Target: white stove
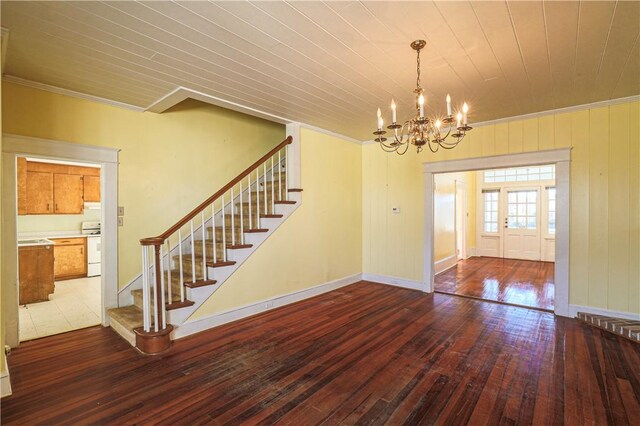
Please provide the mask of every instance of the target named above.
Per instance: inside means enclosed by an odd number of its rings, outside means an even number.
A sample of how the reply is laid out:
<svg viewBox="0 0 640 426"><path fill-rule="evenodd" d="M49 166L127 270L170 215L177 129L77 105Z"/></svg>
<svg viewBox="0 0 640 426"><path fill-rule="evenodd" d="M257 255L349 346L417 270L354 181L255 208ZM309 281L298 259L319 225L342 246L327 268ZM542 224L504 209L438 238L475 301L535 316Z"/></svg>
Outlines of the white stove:
<svg viewBox="0 0 640 426"><path fill-rule="evenodd" d="M90 277L101 275L101 223L98 221L88 221L86 222L82 222L81 229L82 234L87 236L87 263L88 261L87 274Z"/></svg>

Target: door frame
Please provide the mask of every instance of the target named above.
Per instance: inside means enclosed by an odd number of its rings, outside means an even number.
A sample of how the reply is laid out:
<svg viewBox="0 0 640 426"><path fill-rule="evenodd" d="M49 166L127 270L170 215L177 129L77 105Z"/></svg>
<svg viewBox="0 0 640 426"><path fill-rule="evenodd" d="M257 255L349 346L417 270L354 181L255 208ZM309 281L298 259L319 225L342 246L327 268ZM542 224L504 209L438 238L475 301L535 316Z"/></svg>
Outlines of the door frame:
<svg viewBox="0 0 640 426"><path fill-rule="evenodd" d="M17 158L26 156L68 161L93 163L101 165L101 201L103 205L101 210L102 238L102 325L109 326L109 319L107 313L108 308L117 307L118 281L118 241L117 218L118 184L118 157L119 149L9 134L2 134L2 157L2 250L3 256L2 278L3 304L2 308L5 324L5 342L13 348L19 345L18 318L18 269L17 224Z"/></svg>
<svg viewBox="0 0 640 426"><path fill-rule="evenodd" d="M454 224L456 247L455 249L456 261L467 258L467 249L466 238L468 222L467 190L465 181L455 180L455 197ZM459 222L458 220L459 213L463 219ZM459 196L459 191L462 191L462 197ZM461 247L458 247L459 240L461 243Z"/></svg>
<svg viewBox="0 0 640 426"><path fill-rule="evenodd" d="M423 169L425 193L424 202L424 225L425 232L423 265L424 269L424 291L430 293L434 291L434 277L435 273L434 262L434 175L442 173L472 171L489 169L554 164L556 169L556 231L555 282L555 315L570 317L569 294L570 216L570 172L571 148L559 149L522 153L423 163Z"/></svg>

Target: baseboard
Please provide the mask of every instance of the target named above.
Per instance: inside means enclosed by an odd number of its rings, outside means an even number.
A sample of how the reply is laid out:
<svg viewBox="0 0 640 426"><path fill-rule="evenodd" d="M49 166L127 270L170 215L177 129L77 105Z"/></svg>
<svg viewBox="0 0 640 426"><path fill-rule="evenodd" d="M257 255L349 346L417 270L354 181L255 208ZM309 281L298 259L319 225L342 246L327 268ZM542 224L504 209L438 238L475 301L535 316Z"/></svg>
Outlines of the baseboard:
<svg viewBox="0 0 640 426"><path fill-rule="evenodd" d="M472 248L468 248L466 252L467 258L475 257L476 255L476 248L474 247L470 247Z"/></svg>
<svg viewBox="0 0 640 426"><path fill-rule="evenodd" d="M11 387L10 376L7 362L5 354L4 363L4 370L0 376L0 398L3 397L8 396L12 394L12 389Z"/></svg>
<svg viewBox="0 0 640 426"><path fill-rule="evenodd" d="M434 268L435 274L438 274L444 271L453 267L457 264L457 257L454 253L454 255L449 256L438 261L434 262Z"/></svg>
<svg viewBox="0 0 640 426"><path fill-rule="evenodd" d="M590 313L590 314L607 316L617 318L635 320L640 320L640 314L637 314L629 312L620 311L616 311L593 307L569 304L569 317L573 318L577 317L577 313L580 312Z"/></svg>
<svg viewBox="0 0 640 426"><path fill-rule="evenodd" d="M212 315L207 317L185 322L175 329L172 335L172 339L177 339L203 331L221 325L238 320L306 299L340 288L357 282L362 280L362 274L358 273L319 285L283 295L278 296L228 311Z"/></svg>
<svg viewBox="0 0 640 426"><path fill-rule="evenodd" d="M374 274L366 273L362 273L362 279L368 281L376 282L389 285L410 289L416 290L425 291L425 284L421 282L395 277Z"/></svg>

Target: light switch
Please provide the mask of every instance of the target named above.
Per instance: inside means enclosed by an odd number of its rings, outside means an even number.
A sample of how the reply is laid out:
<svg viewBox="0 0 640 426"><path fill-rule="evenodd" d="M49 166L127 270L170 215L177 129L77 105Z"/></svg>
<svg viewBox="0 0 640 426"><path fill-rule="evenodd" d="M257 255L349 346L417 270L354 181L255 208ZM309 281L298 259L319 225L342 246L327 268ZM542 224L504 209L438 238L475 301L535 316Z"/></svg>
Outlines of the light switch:
<svg viewBox="0 0 640 426"><path fill-rule="evenodd" d="M392 207L392 213L397 214L401 213L400 212L400 208L396 206Z"/></svg>
<svg viewBox="0 0 640 426"><path fill-rule="evenodd" d="M124 216L124 207L122 206L118 206L118 216Z"/></svg>
<svg viewBox="0 0 640 426"><path fill-rule="evenodd" d="M118 224L119 227L123 226L123 217L121 216L119 216L117 220Z"/></svg>

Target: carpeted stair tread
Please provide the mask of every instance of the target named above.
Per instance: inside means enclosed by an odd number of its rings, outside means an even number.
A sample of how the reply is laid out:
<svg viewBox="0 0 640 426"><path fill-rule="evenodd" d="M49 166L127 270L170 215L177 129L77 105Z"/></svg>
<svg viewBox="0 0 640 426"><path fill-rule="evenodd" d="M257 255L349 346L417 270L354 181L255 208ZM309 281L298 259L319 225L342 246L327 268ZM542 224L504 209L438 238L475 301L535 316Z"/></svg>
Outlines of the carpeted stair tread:
<svg viewBox="0 0 640 426"><path fill-rule="evenodd" d="M143 313L141 309L134 305L127 306L108 309L108 313L111 318L115 320L128 330L132 330L138 327L142 327L144 323L143 317Z"/></svg>

